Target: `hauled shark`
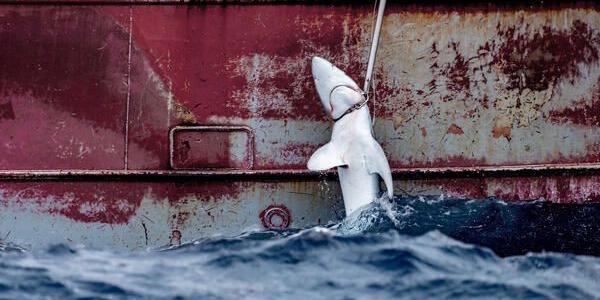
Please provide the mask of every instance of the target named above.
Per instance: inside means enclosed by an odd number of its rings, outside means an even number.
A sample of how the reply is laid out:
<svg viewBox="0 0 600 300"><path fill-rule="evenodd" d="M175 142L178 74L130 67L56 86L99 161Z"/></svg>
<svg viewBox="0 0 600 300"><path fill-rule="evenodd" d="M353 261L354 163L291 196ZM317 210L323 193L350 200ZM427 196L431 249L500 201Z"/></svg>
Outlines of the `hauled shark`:
<svg viewBox="0 0 600 300"><path fill-rule="evenodd" d="M328 61L320 57L312 57L312 72L317 92L327 113L333 118L334 122L331 140L313 153L307 164L308 170L321 171L337 167L342 191L346 215L349 215L377 199L380 193L380 177L384 181L389 199L393 198L393 184L390 168L383 149L373 136L372 125L366 96L353 80L341 70Z"/></svg>

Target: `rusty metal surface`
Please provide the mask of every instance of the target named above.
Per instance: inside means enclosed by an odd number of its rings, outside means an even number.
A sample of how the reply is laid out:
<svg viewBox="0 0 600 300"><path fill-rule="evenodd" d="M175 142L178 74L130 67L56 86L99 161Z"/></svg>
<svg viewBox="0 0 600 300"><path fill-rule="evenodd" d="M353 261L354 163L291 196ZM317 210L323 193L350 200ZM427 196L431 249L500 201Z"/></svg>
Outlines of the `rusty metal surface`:
<svg viewBox="0 0 600 300"><path fill-rule="evenodd" d="M311 102L315 97L306 60L319 52L360 78L372 15L364 6L316 6L132 7L90 7L2 6L4 25L4 49L5 67L2 110L4 137L3 169L123 169L168 169L168 129L180 124L246 125L256 133L256 169L302 169L309 154L326 139L330 127L319 106ZM598 12L593 8L528 11L451 12L401 11L392 5L385 22L378 73L379 81L375 100L376 132L396 168L581 163L598 163L598 135L595 108L598 96ZM46 19L58 19L55 30L40 30L36 37L16 34L20 30L32 31ZM75 47L61 42L93 31L97 39L85 39ZM37 53L37 48L64 55L60 61ZM44 120L44 127L28 120ZM223 17L229 14L238 16L234 21ZM33 144L49 147L26 147Z"/></svg>
<svg viewBox="0 0 600 300"><path fill-rule="evenodd" d="M106 21L102 14L77 14L78 10L68 12L59 8L23 8L0 6L0 44L4 45L0 50L0 63L2 70L0 77L0 142L1 147L0 169L61 169L65 168L88 169L123 169L124 134L126 125L122 121L125 114L125 107L127 68L126 60L128 55L127 35L117 23ZM52 27L45 27L51 19Z"/></svg>
<svg viewBox="0 0 600 300"><path fill-rule="evenodd" d="M212 235L233 235L244 231L265 228L277 229L324 224L343 218L343 205L339 200L339 187L336 180L305 180L299 181L275 179L268 180L234 181L204 180L191 177L185 180L167 181L124 181L120 180L96 181L66 180L12 181L0 183L0 234L7 240L29 248L43 247L56 243L84 244L93 247L107 247L136 250L167 245L172 242L174 232L178 232L181 242ZM557 202L579 203L600 201L600 175L554 175L544 177L446 178L396 181L397 194L457 196L475 198L496 197L509 201L543 200Z"/></svg>
<svg viewBox="0 0 600 300"><path fill-rule="evenodd" d="M29 248L44 247L50 244L61 243L83 244L93 247L107 247L136 250L167 245L171 242L173 232L178 231L182 242L213 235L235 235L243 231L262 229L264 220L259 216L271 206L288 209L287 226L283 219L274 225L299 227L326 223L340 218L344 208L336 203L334 195L340 192L336 186L326 181L238 181L234 182L220 181L204 181L192 178L186 181L156 183L146 181L126 182L120 181L86 182L60 181L50 182L42 181L0 182L0 233L3 238Z"/></svg>
<svg viewBox="0 0 600 300"><path fill-rule="evenodd" d="M539 11L451 12L447 13L395 11L393 7L386 16L377 74L380 79L375 100L376 132L395 167L483 166L487 165L597 162L596 148L599 138L595 125L594 104L597 100L598 62L598 12L594 9L565 9L557 11ZM256 168L303 168L307 157L324 139L329 128L321 108L308 101L315 98L306 59L315 54L327 56L356 77L360 77L366 51L372 18L370 12L354 7L270 6L246 7L208 7L204 9L139 7L133 8L135 34L146 43L140 47L154 52L153 57L169 57L156 70L170 79L174 99L189 109L196 122L214 124L245 124L254 129L257 137ZM195 107L195 101L207 95L219 100L206 107ZM204 26L209 23L216 24L228 13L239 15L236 20L219 26ZM244 31L226 30L236 26L245 27ZM186 28L171 32L167 28Z"/></svg>
<svg viewBox="0 0 600 300"><path fill-rule="evenodd" d="M254 136L251 128L244 126L177 126L170 130L170 167L174 169L202 170L203 169L252 169L254 156Z"/></svg>
<svg viewBox="0 0 600 300"><path fill-rule="evenodd" d="M78 180L113 180L117 179L131 181L151 179L160 181L192 178L213 179L219 180L227 178L241 180L276 179L287 180L325 178L334 178L338 173L334 170L319 172L313 172L305 170L283 170L279 169L259 170L213 169L203 169L201 170L59 170L55 171L39 170L20 170L0 171L0 180L57 180L61 179ZM402 179L442 178L497 177L549 176L558 174L573 175L591 175L600 173L600 165L591 163L584 163L580 164L540 165L485 167L452 167L430 168L396 168L391 171L395 178Z"/></svg>
<svg viewBox="0 0 600 300"><path fill-rule="evenodd" d="M371 5L361 0L0 0L0 4L39 5L53 5L57 4L62 5L170 5L193 6L220 5L262 5L279 4L296 5L300 4L305 5ZM406 0L390 0L390 4L429 6L429 10L442 10L453 9L464 10L466 7L470 9L476 8L480 9L499 8L524 8L528 9L537 8L544 8L593 6L595 1L567 1L555 0L551 1L535 0L524 0L520 1L510 0L495 1L471 0L464 0L459 2L451 1L442 2L431 0L412 1Z"/></svg>
<svg viewBox="0 0 600 300"><path fill-rule="evenodd" d="M74 5L43 4L21 5L2 1L0 8L0 176L1 229L31 240L57 241L66 238L83 243L101 243L130 248L163 244L204 234L240 232L247 226L270 224L259 215L275 215L274 227L281 226L282 209L270 214L264 209L282 204L290 210L290 226L303 226L335 219L329 207L338 205L339 192L334 173L318 174L306 172L305 163L316 148L329 140L331 125L316 98L308 60L314 55L324 56L356 78L363 78L373 18L372 6L346 2L341 5L112 5L108 2ZM390 159L400 193L437 194L479 198L493 196L509 201L543 199L556 202L598 202L600 147L600 10L591 3L521 4L408 5L391 2L385 18L375 77L376 83L371 109L375 116L375 133ZM248 150L221 135L207 138L216 142L203 153L170 146L170 131L179 126L248 128L254 141ZM210 206L228 210L215 220L202 212ZM178 227L171 219L174 211L193 214ZM231 153L253 157L230 161ZM45 228L56 228L46 237L38 231ZM139 224L146 214L156 223ZM324 183L331 187L326 193L321 192Z"/></svg>
<svg viewBox="0 0 600 300"><path fill-rule="evenodd" d="M451 178L440 178L420 180L409 180L396 182L398 194L405 193L413 195L436 195L478 199L493 197L507 201L525 201L540 200L558 203L593 203L600 202L600 177L596 175L578 175L555 174L543 176L497 177Z"/></svg>

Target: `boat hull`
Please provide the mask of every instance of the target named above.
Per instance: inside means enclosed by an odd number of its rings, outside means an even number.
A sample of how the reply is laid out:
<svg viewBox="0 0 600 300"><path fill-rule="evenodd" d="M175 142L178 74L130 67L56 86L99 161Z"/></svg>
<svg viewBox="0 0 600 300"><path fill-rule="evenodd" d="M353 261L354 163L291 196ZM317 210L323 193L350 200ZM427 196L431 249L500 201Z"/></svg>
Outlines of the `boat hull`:
<svg viewBox="0 0 600 300"><path fill-rule="evenodd" d="M254 229L281 229L336 222L343 217L340 191L335 173L310 173L304 167L312 152L330 139L331 125L316 96L310 72L310 57L324 56L356 79L364 77L373 17L372 6L354 3L272 2L214 4L206 1L192 4L164 1L159 6L146 2L26 1L0 3L0 205L0 238L29 247L66 243L133 249L162 246L216 234L231 235ZM391 162L397 194L436 195L481 199L492 196L506 201L542 200L563 203L600 202L600 11L594 4L390 4L386 12L376 66L374 96L369 104L374 116L374 132Z"/></svg>

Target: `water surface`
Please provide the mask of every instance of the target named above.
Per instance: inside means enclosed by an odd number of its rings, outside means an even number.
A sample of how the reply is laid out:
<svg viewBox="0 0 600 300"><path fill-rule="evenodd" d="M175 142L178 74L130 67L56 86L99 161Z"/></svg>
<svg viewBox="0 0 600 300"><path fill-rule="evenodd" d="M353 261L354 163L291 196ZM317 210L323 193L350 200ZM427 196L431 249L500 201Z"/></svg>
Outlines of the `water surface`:
<svg viewBox="0 0 600 300"><path fill-rule="evenodd" d="M236 237L215 237L198 239L176 248L156 249L136 253L116 252L109 249L88 249L57 245L42 251L32 252L22 251L18 246L3 244L0 253L0 298L5 299L569 299L600 299L600 257L563 252L529 252L542 249L567 250L578 253L598 253L598 222L590 223L600 217L598 206L555 206L540 202L525 204L509 204L494 200L474 201L433 197L403 197L392 200L382 200L340 224L281 232L249 232Z"/></svg>

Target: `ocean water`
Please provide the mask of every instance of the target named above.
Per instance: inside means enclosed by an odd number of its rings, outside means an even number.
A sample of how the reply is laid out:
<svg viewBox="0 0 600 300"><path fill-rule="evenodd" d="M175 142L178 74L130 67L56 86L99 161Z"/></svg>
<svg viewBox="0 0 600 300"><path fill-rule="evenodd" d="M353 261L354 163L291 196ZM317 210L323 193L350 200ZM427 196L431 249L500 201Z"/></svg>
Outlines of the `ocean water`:
<svg viewBox="0 0 600 300"><path fill-rule="evenodd" d="M201 238L175 248L157 249L133 253L112 251L108 249L71 248L65 245L56 245L42 251L28 252L15 245L2 244L0 252L0 299L368 299L600 299L600 257L594 256L600 253L600 207L596 205L554 205L542 202L510 204L495 200L475 201L434 197L399 197L392 200L383 199L338 224L279 232L269 231L245 233L235 237L219 237Z"/></svg>

